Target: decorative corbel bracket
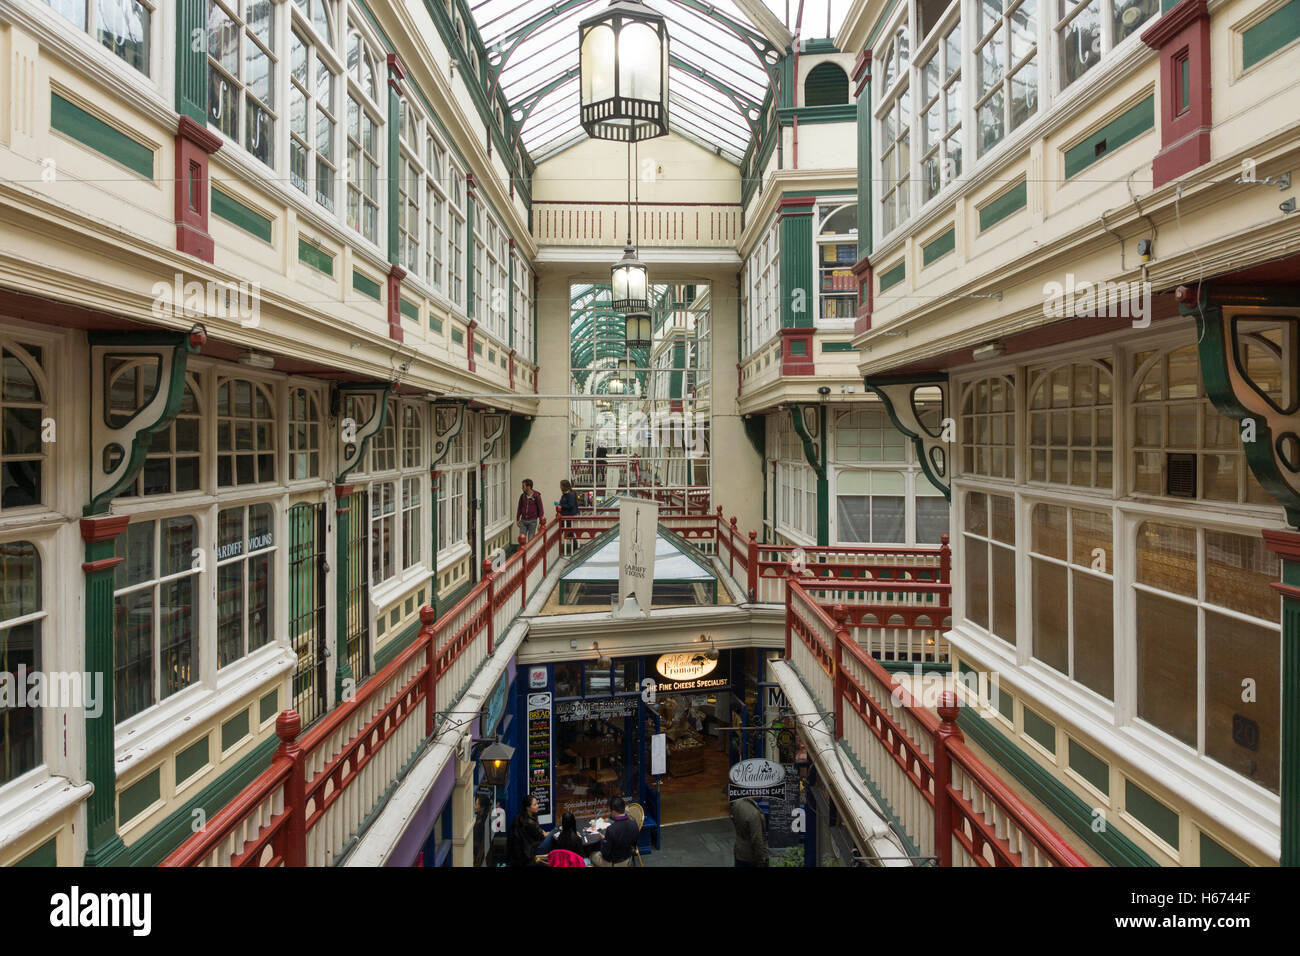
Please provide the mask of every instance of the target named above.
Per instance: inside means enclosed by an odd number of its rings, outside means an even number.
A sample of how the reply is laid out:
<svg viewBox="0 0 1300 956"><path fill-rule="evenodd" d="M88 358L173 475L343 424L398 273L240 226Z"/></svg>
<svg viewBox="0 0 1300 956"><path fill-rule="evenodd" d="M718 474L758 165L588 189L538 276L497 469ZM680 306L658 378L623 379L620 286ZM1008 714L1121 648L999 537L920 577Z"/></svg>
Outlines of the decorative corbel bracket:
<svg viewBox="0 0 1300 956"><path fill-rule="evenodd" d="M826 470L824 450L823 406L791 404L786 407L790 414L793 426L803 445L806 460L813 469L819 480L826 481Z"/></svg>
<svg viewBox="0 0 1300 956"><path fill-rule="evenodd" d="M1201 372L1208 397L1221 413L1240 422L1246 460L1259 483L1285 508L1288 524L1300 528L1300 387L1296 377L1300 369L1300 298L1292 287L1249 286L1208 286L1202 282L1199 288L1184 285L1177 290L1181 314L1196 318ZM1281 382L1288 391L1279 401L1249 376L1243 358L1248 346L1260 354L1273 356ZM1265 337L1262 333L1276 330L1281 336ZM1253 432L1244 422L1253 420Z"/></svg>
<svg viewBox="0 0 1300 956"><path fill-rule="evenodd" d="M460 433L464 425L467 412L467 403L459 400L433 403L433 422L434 428L433 453L429 468L433 469L444 460L450 448L451 441Z"/></svg>
<svg viewBox="0 0 1300 956"><path fill-rule="evenodd" d="M504 435L508 425L509 417L505 412L491 412L481 416L483 434L482 434L479 458L480 465L492 454L499 439Z"/></svg>
<svg viewBox="0 0 1300 956"><path fill-rule="evenodd" d="M198 352L206 341L206 334L200 325L187 333L90 332L89 337L91 352L91 500L82 512L87 516L106 513L112 499L134 480L143 465L154 434L170 426L179 411L183 399L189 355ZM114 374L136 363L152 365L157 362L156 389L122 426L109 425L108 398Z"/></svg>
<svg viewBox="0 0 1300 956"><path fill-rule="evenodd" d="M338 452L339 470L335 483L342 484L344 479L361 462L370 439L386 424L387 401L392 389L392 383L377 386L371 383L342 383L337 386L339 427L338 432ZM369 398L372 403L365 421L357 420L348 407L350 398L359 400L352 405L363 405L362 399ZM348 419L352 419L350 427L346 427ZM353 441L345 441L345 437L351 437Z"/></svg>
<svg viewBox="0 0 1300 956"><path fill-rule="evenodd" d="M897 430L912 440L915 452L927 479L951 502L951 442L944 439L943 421L949 417L948 380L947 374L937 373L903 378L876 377L864 379L864 387L880 398L891 421ZM940 431L937 436L922 421L917 408L916 393L923 387L938 387L941 395Z"/></svg>

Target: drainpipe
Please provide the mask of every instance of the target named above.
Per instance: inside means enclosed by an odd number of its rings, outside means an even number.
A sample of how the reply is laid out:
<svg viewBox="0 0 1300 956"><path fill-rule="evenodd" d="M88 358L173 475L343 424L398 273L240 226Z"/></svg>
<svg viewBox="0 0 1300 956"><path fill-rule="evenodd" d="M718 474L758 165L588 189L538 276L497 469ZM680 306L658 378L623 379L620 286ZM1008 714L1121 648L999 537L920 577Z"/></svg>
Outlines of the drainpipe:
<svg viewBox="0 0 1300 956"><path fill-rule="evenodd" d="M804 0L800 0L798 9L794 34L794 54L792 76L792 107L797 109L799 102L798 67L799 60L801 24L804 5ZM798 170L798 123L797 114L793 117L792 132L792 168Z"/></svg>

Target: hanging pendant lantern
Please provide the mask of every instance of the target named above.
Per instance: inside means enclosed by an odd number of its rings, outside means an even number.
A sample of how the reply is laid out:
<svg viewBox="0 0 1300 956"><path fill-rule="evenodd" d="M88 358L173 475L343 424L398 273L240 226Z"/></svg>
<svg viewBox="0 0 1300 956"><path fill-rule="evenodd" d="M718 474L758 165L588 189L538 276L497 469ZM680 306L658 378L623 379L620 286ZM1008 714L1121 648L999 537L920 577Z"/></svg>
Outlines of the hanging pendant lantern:
<svg viewBox="0 0 1300 956"><path fill-rule="evenodd" d="M626 345L629 349L634 348L649 348L651 344L651 317L649 311L630 311L625 316L625 333Z"/></svg>
<svg viewBox="0 0 1300 956"><path fill-rule="evenodd" d="M625 247L623 258L611 267L611 308L616 312L647 312L649 308L648 293L648 271L646 265L637 259L637 255L629 240L629 244Z"/></svg>
<svg viewBox="0 0 1300 956"><path fill-rule="evenodd" d="M638 0L615 0L605 10L579 23L580 79L580 120L582 127L591 138L627 142L637 142L668 134L668 86L669 40L664 17Z"/></svg>

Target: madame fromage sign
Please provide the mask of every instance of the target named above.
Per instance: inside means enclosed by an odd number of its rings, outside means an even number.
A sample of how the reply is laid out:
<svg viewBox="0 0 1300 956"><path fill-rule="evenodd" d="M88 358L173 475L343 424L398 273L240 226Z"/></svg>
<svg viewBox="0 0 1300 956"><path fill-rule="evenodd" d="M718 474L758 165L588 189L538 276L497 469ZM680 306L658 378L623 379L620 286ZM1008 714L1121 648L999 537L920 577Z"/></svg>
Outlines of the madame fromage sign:
<svg viewBox="0 0 1300 956"><path fill-rule="evenodd" d="M658 677L655 689L660 692L716 690L730 685L730 677L723 658L710 658L700 651L663 654L659 658L647 658L647 674L652 670Z"/></svg>

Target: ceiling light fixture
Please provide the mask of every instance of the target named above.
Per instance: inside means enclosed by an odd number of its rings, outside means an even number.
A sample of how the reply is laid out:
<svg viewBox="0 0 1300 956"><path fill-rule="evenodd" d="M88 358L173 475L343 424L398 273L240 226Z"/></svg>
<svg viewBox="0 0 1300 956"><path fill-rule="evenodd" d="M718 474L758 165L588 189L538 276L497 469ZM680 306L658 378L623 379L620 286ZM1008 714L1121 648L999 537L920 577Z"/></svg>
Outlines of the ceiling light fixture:
<svg viewBox="0 0 1300 956"><path fill-rule="evenodd" d="M237 360L239 364L248 367L260 369L272 369L275 365L275 359L270 356L260 354L250 350L241 355Z"/></svg>
<svg viewBox="0 0 1300 956"><path fill-rule="evenodd" d="M984 361L1002 356L1005 352L1005 346L1000 342L994 341L975 347L972 354L975 361Z"/></svg>

